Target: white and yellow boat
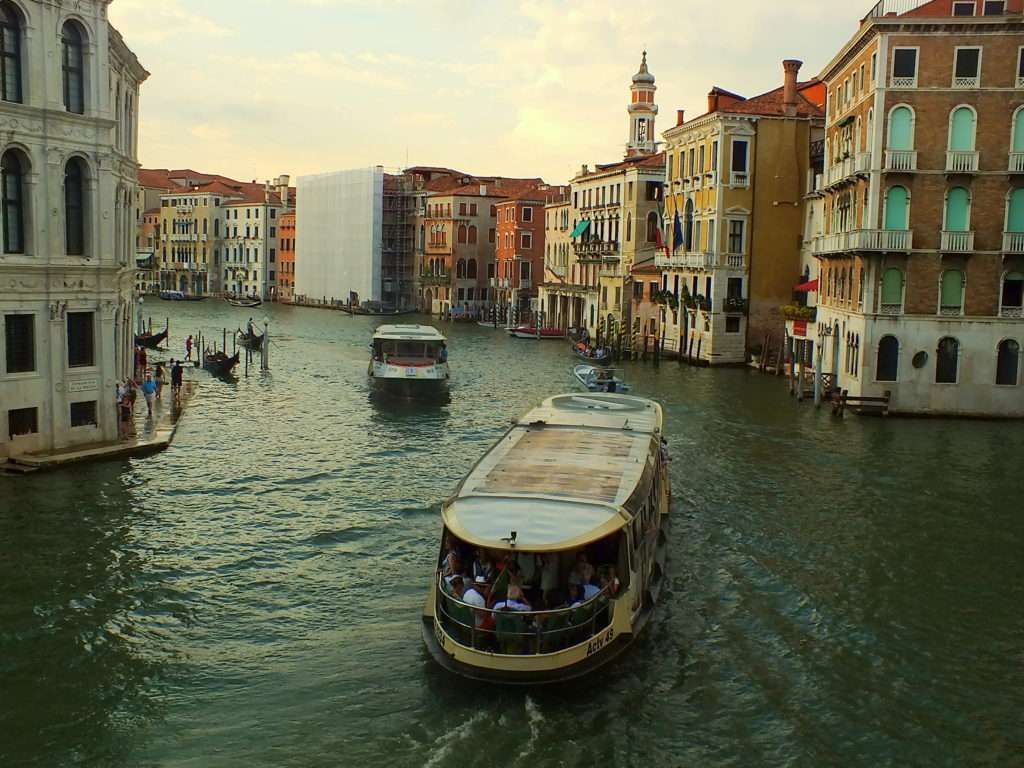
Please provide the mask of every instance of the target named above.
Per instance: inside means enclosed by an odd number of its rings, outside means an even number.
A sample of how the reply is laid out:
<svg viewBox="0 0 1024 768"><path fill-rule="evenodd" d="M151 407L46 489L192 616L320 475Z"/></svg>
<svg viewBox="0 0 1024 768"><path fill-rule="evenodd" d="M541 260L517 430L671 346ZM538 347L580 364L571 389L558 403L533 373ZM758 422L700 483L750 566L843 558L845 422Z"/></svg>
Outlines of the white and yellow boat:
<svg viewBox="0 0 1024 768"><path fill-rule="evenodd" d="M371 356L368 368L368 374L379 391L404 397L432 396L446 391L450 374L447 353L446 338L433 327L420 325L383 325L376 329L370 348Z"/></svg>
<svg viewBox="0 0 1024 768"><path fill-rule="evenodd" d="M498 443L476 464L441 510L444 527L440 554L423 615L423 639L434 658L446 669L471 678L497 682L532 684L560 681L585 674L616 658L646 626L653 612L665 575L670 486L660 404L628 395L585 393L552 397L517 421Z"/></svg>

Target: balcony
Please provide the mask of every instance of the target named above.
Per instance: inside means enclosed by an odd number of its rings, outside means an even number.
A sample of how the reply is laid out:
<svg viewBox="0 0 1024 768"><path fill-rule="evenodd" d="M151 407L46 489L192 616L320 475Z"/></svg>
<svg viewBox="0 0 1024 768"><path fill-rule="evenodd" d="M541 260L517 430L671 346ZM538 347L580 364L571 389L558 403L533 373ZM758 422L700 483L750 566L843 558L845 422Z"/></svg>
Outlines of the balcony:
<svg viewBox="0 0 1024 768"><path fill-rule="evenodd" d="M835 233L816 238L814 245L814 253L819 254L841 253L855 251L902 252L912 250L912 230L854 230L849 232Z"/></svg>
<svg viewBox="0 0 1024 768"><path fill-rule="evenodd" d="M830 167L827 172L827 185L831 186L840 182L848 178L854 174L854 158L848 157Z"/></svg>
<svg viewBox="0 0 1024 768"><path fill-rule="evenodd" d="M740 297L727 297L723 303L723 308L725 313L738 314L746 313L749 305L748 300Z"/></svg>
<svg viewBox="0 0 1024 768"><path fill-rule="evenodd" d="M1016 88L1019 89L1024 89L1024 76L1018 76L1016 79Z"/></svg>
<svg viewBox="0 0 1024 768"><path fill-rule="evenodd" d="M1012 173L1024 173L1024 152L1010 152L1009 157L1008 170Z"/></svg>
<svg viewBox="0 0 1024 768"><path fill-rule="evenodd" d="M858 174L866 174L870 172L872 163L872 152L861 152L856 155L854 171Z"/></svg>
<svg viewBox="0 0 1024 768"><path fill-rule="evenodd" d="M1024 254L1024 233L1014 232L1003 232L1003 244L1002 249L1004 253L1013 254Z"/></svg>
<svg viewBox="0 0 1024 768"><path fill-rule="evenodd" d="M1024 319L1024 306L1008 306L1005 305L1001 306L999 316L1006 319Z"/></svg>
<svg viewBox="0 0 1024 768"><path fill-rule="evenodd" d="M450 273L446 272L440 273L427 273L425 272L420 274L420 282L425 285L448 285L450 282Z"/></svg>
<svg viewBox="0 0 1024 768"><path fill-rule="evenodd" d="M976 89L980 87L980 76L976 75L977 76L969 77L955 76L953 80L952 87L955 89Z"/></svg>
<svg viewBox="0 0 1024 768"><path fill-rule="evenodd" d="M746 265L746 255L741 253L727 253L725 259L725 263L728 268L735 269L743 269Z"/></svg>
<svg viewBox="0 0 1024 768"><path fill-rule="evenodd" d="M619 243L616 241L591 241L574 243L573 248L578 260L582 262L593 262L608 259L615 259L619 258Z"/></svg>
<svg viewBox="0 0 1024 768"><path fill-rule="evenodd" d="M913 89L917 88L917 77L916 76L893 76L890 81L890 87L894 89Z"/></svg>
<svg viewBox="0 0 1024 768"><path fill-rule="evenodd" d="M946 156L946 173L974 173L978 171L979 151L947 151Z"/></svg>
<svg viewBox="0 0 1024 768"><path fill-rule="evenodd" d="M730 175L730 186L737 188L745 188L749 186L749 174L746 172L742 172L732 171Z"/></svg>
<svg viewBox="0 0 1024 768"><path fill-rule="evenodd" d="M885 153L885 170L895 172L912 172L917 170L917 151L913 150L887 150Z"/></svg>
<svg viewBox="0 0 1024 768"><path fill-rule="evenodd" d="M974 249L974 231L943 231L941 234L941 250L945 252L956 253L972 252Z"/></svg>

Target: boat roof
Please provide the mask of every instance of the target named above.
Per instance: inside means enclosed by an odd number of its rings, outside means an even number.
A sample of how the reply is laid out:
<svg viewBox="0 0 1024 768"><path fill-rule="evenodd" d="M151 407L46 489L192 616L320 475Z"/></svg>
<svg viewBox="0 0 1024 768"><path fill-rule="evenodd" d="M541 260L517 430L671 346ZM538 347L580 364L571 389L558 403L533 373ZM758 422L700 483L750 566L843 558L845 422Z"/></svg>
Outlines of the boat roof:
<svg viewBox="0 0 1024 768"><path fill-rule="evenodd" d="M434 328L430 326L407 324L402 325L382 325L377 328L374 335L374 340L384 339L389 340L418 341L445 341L446 337Z"/></svg>
<svg viewBox="0 0 1024 768"><path fill-rule="evenodd" d="M508 549L508 539L515 530L517 547L537 551L566 549L605 537L633 519L625 504L642 480L649 463L653 467L663 419L661 406L654 401L622 394L582 393L554 396L523 416L470 472L444 510L445 524L457 537L479 546Z"/></svg>

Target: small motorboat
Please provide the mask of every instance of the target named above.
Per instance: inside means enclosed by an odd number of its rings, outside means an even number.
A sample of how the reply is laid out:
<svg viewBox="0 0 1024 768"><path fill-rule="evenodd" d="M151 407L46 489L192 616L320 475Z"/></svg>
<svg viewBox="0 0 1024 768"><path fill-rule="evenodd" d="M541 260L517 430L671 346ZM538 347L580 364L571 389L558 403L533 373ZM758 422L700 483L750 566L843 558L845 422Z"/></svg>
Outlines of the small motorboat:
<svg viewBox="0 0 1024 768"><path fill-rule="evenodd" d="M566 333L565 329L548 327L546 328L538 328L534 326L528 326L524 325L509 329L509 333L515 338L528 339L540 339L544 340L559 339L566 339Z"/></svg>
<svg viewBox="0 0 1024 768"><path fill-rule="evenodd" d="M148 349L158 349L160 345L167 339L169 333L169 329L165 328L165 330L157 334L150 332L135 335L135 343L137 347L142 347Z"/></svg>
<svg viewBox="0 0 1024 768"><path fill-rule="evenodd" d="M159 295L159 299L167 301L203 301L208 297L204 296L188 295L180 291L172 290L162 290Z"/></svg>
<svg viewBox="0 0 1024 768"><path fill-rule="evenodd" d="M578 342L572 346L574 354L581 359L593 364L605 366L609 365L612 360L612 350L607 347L590 347L582 342Z"/></svg>
<svg viewBox="0 0 1024 768"><path fill-rule="evenodd" d="M231 375L234 368L238 363L240 358L240 353L237 353L233 356L229 357L223 352L205 353L203 360L203 367L214 376L222 377Z"/></svg>
<svg viewBox="0 0 1024 768"><path fill-rule="evenodd" d="M239 297L225 296L225 300L232 306L244 308L254 308L262 305L262 299L255 297Z"/></svg>
<svg viewBox="0 0 1024 768"><path fill-rule="evenodd" d="M573 374L578 383L590 392L622 393L630 391L629 385L625 383L623 379L615 375L612 369L604 367L584 364L574 366Z"/></svg>

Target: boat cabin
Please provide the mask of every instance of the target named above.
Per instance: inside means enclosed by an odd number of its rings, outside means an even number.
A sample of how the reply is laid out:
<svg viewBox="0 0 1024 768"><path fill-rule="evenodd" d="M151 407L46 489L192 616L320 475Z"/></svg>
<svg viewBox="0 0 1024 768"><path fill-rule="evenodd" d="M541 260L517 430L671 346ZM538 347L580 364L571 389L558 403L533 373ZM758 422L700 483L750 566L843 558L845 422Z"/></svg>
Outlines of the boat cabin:
<svg viewBox="0 0 1024 768"><path fill-rule="evenodd" d="M432 364L443 360L442 351L445 347L446 339L440 332L430 326L414 325L385 325L379 327L375 333L371 347L374 361L398 365Z"/></svg>

